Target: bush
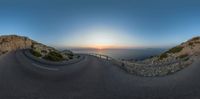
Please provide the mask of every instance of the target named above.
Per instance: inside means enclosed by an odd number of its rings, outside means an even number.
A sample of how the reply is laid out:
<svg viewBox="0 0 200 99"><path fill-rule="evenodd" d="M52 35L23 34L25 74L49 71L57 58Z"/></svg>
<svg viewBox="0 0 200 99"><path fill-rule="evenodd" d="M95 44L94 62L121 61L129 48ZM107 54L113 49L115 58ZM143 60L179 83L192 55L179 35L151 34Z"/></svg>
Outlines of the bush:
<svg viewBox="0 0 200 99"><path fill-rule="evenodd" d="M69 58L69 59L73 59L73 55L74 57L73 53L68 53L70 54L67 54Z"/></svg>
<svg viewBox="0 0 200 99"><path fill-rule="evenodd" d="M161 60L168 57L167 53L164 53L160 55L159 59Z"/></svg>
<svg viewBox="0 0 200 99"><path fill-rule="evenodd" d="M188 57L188 54L184 54L179 56L177 57L181 59Z"/></svg>
<svg viewBox="0 0 200 99"><path fill-rule="evenodd" d="M73 59L73 56L68 56L69 59Z"/></svg>
<svg viewBox="0 0 200 99"><path fill-rule="evenodd" d="M189 46L193 46L194 43L193 42L189 42Z"/></svg>
<svg viewBox="0 0 200 99"><path fill-rule="evenodd" d="M32 43L31 48L34 48L34 45Z"/></svg>
<svg viewBox="0 0 200 99"><path fill-rule="evenodd" d="M47 51L45 50L41 50L42 53L47 53Z"/></svg>
<svg viewBox="0 0 200 99"><path fill-rule="evenodd" d="M190 59L188 57L184 59L184 61L188 61Z"/></svg>
<svg viewBox="0 0 200 99"><path fill-rule="evenodd" d="M200 44L199 40L198 42L197 40L196 42L193 43Z"/></svg>
<svg viewBox="0 0 200 99"><path fill-rule="evenodd" d="M37 57L41 57L43 55L39 54L41 53L37 51L32 49L30 52L33 53L31 54Z"/></svg>
<svg viewBox="0 0 200 99"><path fill-rule="evenodd" d="M8 52L9 51L3 51L2 54L4 54Z"/></svg>
<svg viewBox="0 0 200 99"><path fill-rule="evenodd" d="M176 53L180 52L183 48L184 47L178 46L176 47L175 47L166 52L167 53Z"/></svg>
<svg viewBox="0 0 200 99"><path fill-rule="evenodd" d="M69 52L64 52L64 55L68 56L69 59L73 59L74 55L73 53L68 51Z"/></svg>
<svg viewBox="0 0 200 99"><path fill-rule="evenodd" d="M195 41L200 39L200 37L195 37L191 39L191 41Z"/></svg>
<svg viewBox="0 0 200 99"><path fill-rule="evenodd" d="M60 61L64 60L64 58L60 53L53 51L51 52L49 52L44 58L44 59L52 61Z"/></svg>

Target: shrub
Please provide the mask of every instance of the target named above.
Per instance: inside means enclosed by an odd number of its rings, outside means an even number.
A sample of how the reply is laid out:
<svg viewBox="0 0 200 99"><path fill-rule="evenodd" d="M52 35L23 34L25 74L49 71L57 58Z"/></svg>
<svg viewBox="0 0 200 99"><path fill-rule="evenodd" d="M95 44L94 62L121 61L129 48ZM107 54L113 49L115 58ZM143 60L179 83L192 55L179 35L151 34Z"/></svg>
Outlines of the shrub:
<svg viewBox="0 0 200 99"><path fill-rule="evenodd" d="M126 65L123 63L121 63L121 66L124 67Z"/></svg>
<svg viewBox="0 0 200 99"><path fill-rule="evenodd" d="M39 54L41 53L35 50L31 49L31 51L29 52L33 53L31 54L37 57L41 57L43 55Z"/></svg>
<svg viewBox="0 0 200 99"><path fill-rule="evenodd" d="M73 59L73 56L68 56L69 59Z"/></svg>
<svg viewBox="0 0 200 99"><path fill-rule="evenodd" d="M73 53L69 53L66 55L73 56L74 56Z"/></svg>
<svg viewBox="0 0 200 99"><path fill-rule="evenodd" d="M59 53L54 51L50 52L44 57L44 59L52 61L60 61L64 60L63 56Z"/></svg>
<svg viewBox="0 0 200 99"><path fill-rule="evenodd" d="M74 57L73 53L69 53L71 54L67 54L69 58L69 59L73 59L73 55Z"/></svg>
<svg viewBox="0 0 200 99"><path fill-rule="evenodd" d="M200 44L199 40L198 42L197 40L196 42L193 43Z"/></svg>
<svg viewBox="0 0 200 99"><path fill-rule="evenodd" d="M42 53L47 53L47 51L45 50L41 50Z"/></svg>
<svg viewBox="0 0 200 99"><path fill-rule="evenodd" d="M160 55L159 58L161 60L168 57L167 53L164 53Z"/></svg>
<svg viewBox="0 0 200 99"><path fill-rule="evenodd" d="M188 61L190 59L188 57L184 59L184 61Z"/></svg>
<svg viewBox="0 0 200 99"><path fill-rule="evenodd" d="M187 57L188 55L189 54L184 54L177 57L181 59L182 59Z"/></svg>
<svg viewBox="0 0 200 99"><path fill-rule="evenodd" d="M8 52L9 51L3 51L2 54L4 54Z"/></svg>
<svg viewBox="0 0 200 99"><path fill-rule="evenodd" d="M195 37L191 39L191 41L195 41L200 39L200 37Z"/></svg>
<svg viewBox="0 0 200 99"><path fill-rule="evenodd" d="M194 43L193 42L189 42L189 46L193 46Z"/></svg>
<svg viewBox="0 0 200 99"><path fill-rule="evenodd" d="M31 48L34 48L34 45L32 43Z"/></svg>
<svg viewBox="0 0 200 99"><path fill-rule="evenodd" d="M178 46L176 47L175 47L166 52L167 53L176 53L180 52L183 48L184 47Z"/></svg>
<svg viewBox="0 0 200 99"><path fill-rule="evenodd" d="M68 56L69 59L73 59L74 54L71 52L64 52L65 55Z"/></svg>

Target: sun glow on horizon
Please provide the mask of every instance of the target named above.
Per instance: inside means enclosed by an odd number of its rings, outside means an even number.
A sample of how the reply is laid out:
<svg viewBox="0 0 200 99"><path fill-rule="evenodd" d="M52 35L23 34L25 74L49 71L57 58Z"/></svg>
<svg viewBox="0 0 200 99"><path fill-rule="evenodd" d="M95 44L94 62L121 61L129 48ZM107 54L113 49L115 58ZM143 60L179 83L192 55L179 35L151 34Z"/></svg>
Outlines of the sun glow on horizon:
<svg viewBox="0 0 200 99"><path fill-rule="evenodd" d="M132 37L131 39L129 35L127 35L127 32L119 29L110 28L106 27L107 28L97 27L90 28L92 27L81 30L73 34L77 34L79 35L74 35L72 43L77 46L79 47L92 48L99 49L116 48L121 48L133 46Z"/></svg>

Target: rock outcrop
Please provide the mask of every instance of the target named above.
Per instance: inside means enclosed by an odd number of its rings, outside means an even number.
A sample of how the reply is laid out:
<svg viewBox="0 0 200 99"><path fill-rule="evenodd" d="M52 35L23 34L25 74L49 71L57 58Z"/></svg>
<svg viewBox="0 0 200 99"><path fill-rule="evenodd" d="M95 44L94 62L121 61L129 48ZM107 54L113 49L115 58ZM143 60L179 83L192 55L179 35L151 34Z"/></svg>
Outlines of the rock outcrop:
<svg viewBox="0 0 200 99"><path fill-rule="evenodd" d="M5 53L19 49L31 48L32 45L34 41L26 37L19 36L13 35L7 35L5 36L0 36L0 55Z"/></svg>

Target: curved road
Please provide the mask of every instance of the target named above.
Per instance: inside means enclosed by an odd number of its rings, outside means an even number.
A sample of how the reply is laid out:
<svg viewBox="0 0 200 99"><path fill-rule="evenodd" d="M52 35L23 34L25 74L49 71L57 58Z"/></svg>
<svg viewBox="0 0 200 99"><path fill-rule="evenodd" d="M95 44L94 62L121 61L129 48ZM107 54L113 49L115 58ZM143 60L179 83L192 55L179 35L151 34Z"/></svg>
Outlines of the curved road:
<svg viewBox="0 0 200 99"><path fill-rule="evenodd" d="M0 99L200 99L200 68L199 63L195 63L191 66L175 74L163 77L141 77L129 74L125 72L116 66L109 62L104 60L101 60L92 56L85 55L85 58L81 61L77 63L69 65L63 66L46 66L29 59L20 52L13 52L0 56Z"/></svg>

